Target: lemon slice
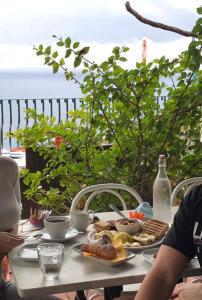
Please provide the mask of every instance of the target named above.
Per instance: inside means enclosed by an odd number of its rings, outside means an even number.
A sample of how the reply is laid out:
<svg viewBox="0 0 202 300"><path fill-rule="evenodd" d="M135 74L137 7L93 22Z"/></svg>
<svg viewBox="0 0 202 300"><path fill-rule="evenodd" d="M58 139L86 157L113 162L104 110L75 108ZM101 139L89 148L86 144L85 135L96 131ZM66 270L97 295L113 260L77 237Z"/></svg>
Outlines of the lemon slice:
<svg viewBox="0 0 202 300"><path fill-rule="evenodd" d="M132 236L131 236L127 233L123 232L119 232L116 234L115 235L113 239L113 244L115 241L115 244L117 240L121 240L124 245L126 242L132 242L134 241Z"/></svg>

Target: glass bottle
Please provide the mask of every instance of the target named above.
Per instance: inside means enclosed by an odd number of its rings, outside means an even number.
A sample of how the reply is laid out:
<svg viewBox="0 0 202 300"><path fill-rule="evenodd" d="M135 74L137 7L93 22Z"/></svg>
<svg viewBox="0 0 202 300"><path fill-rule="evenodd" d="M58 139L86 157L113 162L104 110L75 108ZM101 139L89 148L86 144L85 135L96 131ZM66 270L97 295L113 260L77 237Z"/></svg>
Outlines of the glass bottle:
<svg viewBox="0 0 202 300"><path fill-rule="evenodd" d="M165 222L170 223L171 221L171 186L170 181L167 175L166 168L166 160L165 155L160 154L162 155L159 155L159 160L158 162L159 168L157 176L154 182L153 189L153 214L154 218Z"/></svg>

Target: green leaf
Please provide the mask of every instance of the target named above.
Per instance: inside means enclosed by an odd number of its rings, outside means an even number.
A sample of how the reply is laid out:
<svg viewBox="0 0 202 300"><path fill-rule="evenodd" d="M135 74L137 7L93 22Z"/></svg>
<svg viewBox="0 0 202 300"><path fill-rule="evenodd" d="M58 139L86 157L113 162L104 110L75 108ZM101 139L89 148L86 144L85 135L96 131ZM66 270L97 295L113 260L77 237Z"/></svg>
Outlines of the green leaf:
<svg viewBox="0 0 202 300"><path fill-rule="evenodd" d="M90 47L85 47L79 51L79 55L86 55L89 51Z"/></svg>
<svg viewBox="0 0 202 300"><path fill-rule="evenodd" d="M43 50L43 45L41 43L38 48L39 50Z"/></svg>
<svg viewBox="0 0 202 300"><path fill-rule="evenodd" d="M42 55L44 53L41 51L37 51L36 54L38 56Z"/></svg>
<svg viewBox="0 0 202 300"><path fill-rule="evenodd" d="M56 50L54 53L53 51L52 57L54 58L58 57L58 52Z"/></svg>
<svg viewBox="0 0 202 300"><path fill-rule="evenodd" d="M45 54L50 55L51 53L51 46L48 46L45 50Z"/></svg>
<svg viewBox="0 0 202 300"><path fill-rule="evenodd" d="M128 60L124 57L120 57L119 60L123 62L126 62Z"/></svg>
<svg viewBox="0 0 202 300"><path fill-rule="evenodd" d="M120 51L120 47L116 46L118 47L114 47L112 51L112 54L113 52L116 56L119 55Z"/></svg>
<svg viewBox="0 0 202 300"><path fill-rule="evenodd" d="M48 56L47 57L46 55L44 64L48 64L49 63L51 58Z"/></svg>
<svg viewBox="0 0 202 300"><path fill-rule="evenodd" d="M129 48L127 47L123 47L123 52L125 52L129 51Z"/></svg>
<svg viewBox="0 0 202 300"><path fill-rule="evenodd" d="M71 49L67 49L66 51L65 58L67 58L71 55L72 51Z"/></svg>
<svg viewBox="0 0 202 300"><path fill-rule="evenodd" d="M53 73L57 73L59 69L59 64L55 62L54 62L52 66L53 70Z"/></svg>
<svg viewBox="0 0 202 300"><path fill-rule="evenodd" d="M104 61L106 62L103 62L100 66L103 70L104 71L108 70L109 66L108 62Z"/></svg>
<svg viewBox="0 0 202 300"><path fill-rule="evenodd" d="M60 64L61 66L65 64L65 62L64 58L61 58L60 60Z"/></svg>
<svg viewBox="0 0 202 300"><path fill-rule="evenodd" d="M64 43L61 39L58 43L57 41L57 44L59 47L64 46Z"/></svg>
<svg viewBox="0 0 202 300"><path fill-rule="evenodd" d="M74 61L74 66L75 68L79 66L80 65L82 60L81 57L77 56Z"/></svg>
<svg viewBox="0 0 202 300"><path fill-rule="evenodd" d="M198 14L202 14L202 6L201 6L197 8L197 12Z"/></svg>
<svg viewBox="0 0 202 300"><path fill-rule="evenodd" d="M81 44L79 42L75 42L73 45L73 46L74 49L79 48L77 47Z"/></svg>
<svg viewBox="0 0 202 300"><path fill-rule="evenodd" d="M67 37L65 40L65 45L68 49L69 48L71 44L71 40L70 37Z"/></svg>

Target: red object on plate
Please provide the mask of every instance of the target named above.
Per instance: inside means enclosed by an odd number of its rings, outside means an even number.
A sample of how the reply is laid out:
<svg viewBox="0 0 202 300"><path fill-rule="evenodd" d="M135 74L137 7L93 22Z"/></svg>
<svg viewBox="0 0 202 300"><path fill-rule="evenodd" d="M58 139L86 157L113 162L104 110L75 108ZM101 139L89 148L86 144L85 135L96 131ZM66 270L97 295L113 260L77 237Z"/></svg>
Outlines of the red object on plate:
<svg viewBox="0 0 202 300"><path fill-rule="evenodd" d="M139 214L137 211L129 211L129 218L137 219L142 220L144 218L144 214L140 212Z"/></svg>

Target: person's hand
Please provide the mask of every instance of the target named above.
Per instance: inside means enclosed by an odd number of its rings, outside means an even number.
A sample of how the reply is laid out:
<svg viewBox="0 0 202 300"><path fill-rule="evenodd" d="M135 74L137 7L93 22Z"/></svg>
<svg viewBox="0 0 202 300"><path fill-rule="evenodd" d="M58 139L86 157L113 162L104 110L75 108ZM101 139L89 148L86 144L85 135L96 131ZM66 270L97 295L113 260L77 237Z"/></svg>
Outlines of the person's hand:
<svg viewBox="0 0 202 300"><path fill-rule="evenodd" d="M25 240L20 237L19 237L16 235L10 233L4 232L0 232L0 253L3 254L8 252L15 247L22 244L24 241Z"/></svg>
<svg viewBox="0 0 202 300"><path fill-rule="evenodd" d="M202 298L202 284L200 283L190 283L182 282L184 283L177 284L174 289L172 294L171 299L178 300L201 300Z"/></svg>

